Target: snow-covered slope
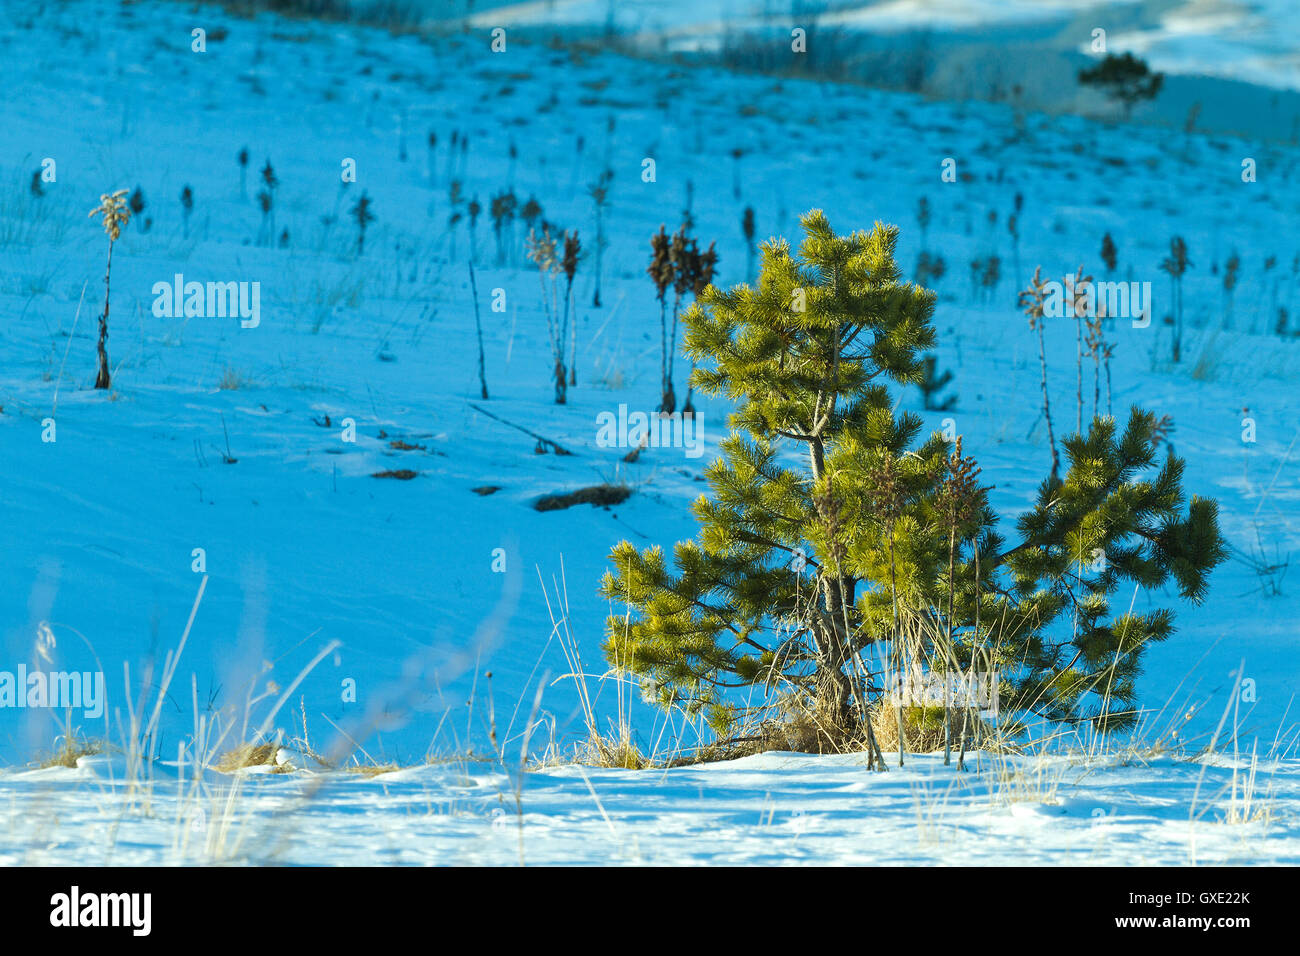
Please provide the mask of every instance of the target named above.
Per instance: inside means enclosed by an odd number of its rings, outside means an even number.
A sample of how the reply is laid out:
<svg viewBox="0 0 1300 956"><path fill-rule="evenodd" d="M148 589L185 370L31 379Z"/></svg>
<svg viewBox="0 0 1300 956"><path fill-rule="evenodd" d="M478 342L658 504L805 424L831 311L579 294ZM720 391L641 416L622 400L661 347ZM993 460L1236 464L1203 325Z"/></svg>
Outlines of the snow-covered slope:
<svg viewBox="0 0 1300 956"><path fill-rule="evenodd" d="M1013 300L1035 264L1057 278L1081 264L1096 272L1102 233L1115 236L1122 278L1153 283L1156 321L1145 330L1118 323L1113 402L1173 415L1188 488L1220 499L1225 532L1238 550L1284 557L1300 545L1294 408L1300 341L1272 333L1279 305L1297 326L1293 150L1042 117L811 83L736 76L517 43L493 54L487 30L427 39L149 2L116 7L76 2L10 13L0 55L22 66L8 84L0 214L0 458L0 671L38 664L107 674L106 717L71 721L83 735L112 735L159 682L193 610L193 626L159 714L162 754L172 756L200 717L228 708L256 728L284 698L270 725L328 740L342 727L376 760L417 761L428 752L486 746L492 713L514 745L540 690L546 737L562 747L582 731L574 685L552 629L559 588L588 673L599 674L604 604L595 591L609 548L620 539L668 545L694 532L688 509L707 458L653 448L632 465L597 442L598 414L655 407L658 364L657 306L644 271L650 233L691 205L699 237L719 242L722 283L746 280L742 209L753 205L760 235L794 235L799 212L821 206L841 232L881 219L902 225L901 261L916 261L918 198L934 210L926 244L947 260L937 316L940 365L955 372L955 418L1008 520L1027 507L1049 459L1038 411L1036 346ZM1194 737L1212 731L1241 660L1255 693L1240 709L1240 735L1274 741L1297 687L1294 581L1267 599L1252 568L1236 559L1219 570L1204 608L1178 608L1179 635L1149 652L1143 698ZM549 219L595 243L595 212L586 187L612 169L601 308L592 308L594 261L578 272L578 382L564 407L553 404L538 276L524 260L518 222L499 266L487 204L500 189L537 197ZM102 192L139 186L147 205L113 250L110 395L92 389L106 237L85 215ZM154 315L155 283L185 280L260 283L260 323ZM1168 281L1158 266L1175 234L1185 237L1195 267L1184 281L1190 340L1182 366L1168 366ZM21 767L61 731L50 710L0 709L0 758ZM481 202L475 269L491 399L480 401L467 223L448 232L450 180ZM1053 405L1073 422L1074 331L1063 321L1049 331ZM635 490L623 505L536 512L541 494L622 480ZM272 245L260 245L259 172L269 158L277 178ZM972 288L967 263L996 251L1005 277L988 296ZM1242 255L1231 329L1222 330L1224 261ZM350 211L364 190L376 215L359 256ZM727 408L703 404L706 450L722 435ZM587 799L568 769L536 789ZM645 743L663 726L637 702L633 726ZM845 762L827 761L825 788L862 777ZM1006 219L1022 195L1017 277ZM511 422L571 449L572 455L537 454L537 442ZM36 198L28 183L48 157L58 173ZM614 687L591 679L602 716L613 711ZM191 51L191 29L207 29L207 52ZM1255 419L1258 442L1243 444L1243 416ZM188 185L195 201L187 227L179 196ZM944 159L955 159L959 182L941 182ZM400 468L419 473L409 481L371 477ZM1241 181L1246 157L1256 161L1258 182ZM356 161L357 183L340 184L347 159ZM655 159L656 181L642 181L643 159ZM236 155L250 153L243 193ZM777 757L754 765L776 780Z"/></svg>
<svg viewBox="0 0 1300 956"><path fill-rule="evenodd" d="M859 757L771 753L734 761L661 771L621 771L565 766L519 776L476 763L416 767L365 779L353 774L260 774L201 796L164 781L132 804L102 758L83 758L83 768L31 771L6 780L0 811L0 864L165 865L201 862L318 865L731 865L778 864L917 865L1295 865L1300 859L1294 807L1299 793L1295 763L1261 765L1248 798L1246 765L1225 761L1208 768L1160 757L1150 763L1021 758L1001 762L982 757L980 771L954 775L938 755L911 758L908 768L870 775Z"/></svg>

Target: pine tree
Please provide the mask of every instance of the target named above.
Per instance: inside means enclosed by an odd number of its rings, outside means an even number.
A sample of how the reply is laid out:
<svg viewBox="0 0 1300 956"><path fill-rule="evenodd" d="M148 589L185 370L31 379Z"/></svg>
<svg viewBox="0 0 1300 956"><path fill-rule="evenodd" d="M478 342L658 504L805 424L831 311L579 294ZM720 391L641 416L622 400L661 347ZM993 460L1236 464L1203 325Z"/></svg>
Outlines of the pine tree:
<svg viewBox="0 0 1300 956"><path fill-rule="evenodd" d="M1176 235L1171 241L1171 254L1160 263L1160 269L1170 275L1173 293L1173 329L1171 358L1174 364L1181 362L1181 353L1183 322L1182 293L1182 277L1192 264L1188 258L1185 241Z"/></svg>
<svg viewBox="0 0 1300 956"><path fill-rule="evenodd" d="M1225 302L1223 328L1231 328L1233 323L1232 316L1234 292L1238 279L1241 262L1238 253L1234 250L1226 262L1223 283Z"/></svg>
<svg viewBox="0 0 1300 956"><path fill-rule="evenodd" d="M666 302L667 289L672 285L674 272L670 257L668 236L662 224L659 231L651 236L652 258L646 270L656 288L656 297L660 306L661 336L661 379L660 388L661 398L659 410L671 414L675 409L675 402L670 383L670 360L667 333Z"/></svg>
<svg viewBox="0 0 1300 956"><path fill-rule="evenodd" d="M1189 601L1204 598L1209 572L1226 557L1213 501L1183 498L1181 461L1170 452L1152 477L1163 432L1152 414L1135 409L1121 434L1112 418L1095 418L1087 434L1064 438L1067 473L1042 482L1035 506L1016 523L1017 544L1005 541L973 462L937 433L918 443L922 422L913 413L895 413L891 389L920 381L924 351L934 347L933 293L901 281L894 255L898 229L877 223L874 229L837 237L819 210L803 217L805 236L796 257L783 239L765 243L758 287L706 288L685 315L685 352L701 364L692 380L702 392L730 397L738 405L707 477L712 492L696 501L699 539L676 545L672 569L661 547L639 550L625 540L613 549L602 592L625 611L607 620L606 656L612 666L634 673L661 704L704 712L719 735L740 721L772 715L792 699L813 710L849 744L873 747L868 716L885 693L872 662L909 656L949 672L996 671L1002 708L1016 721L1035 715L1061 721L1093 720L1102 728L1120 727L1134 719L1134 682L1143 647L1173 633L1170 610L1130 611L1132 587L1155 590L1171 582Z"/></svg>
<svg viewBox="0 0 1300 956"><path fill-rule="evenodd" d="M1117 249L1113 239L1108 231L1103 236L1101 247L1100 255L1106 267L1108 273L1113 273L1117 264Z"/></svg>
<svg viewBox="0 0 1300 956"><path fill-rule="evenodd" d="M376 217L371 208L373 204L364 190L362 195L354 205L351 211L353 217L357 224L358 230L357 251L359 255L363 255L366 230L370 223L374 221Z"/></svg>
<svg viewBox="0 0 1300 956"><path fill-rule="evenodd" d="M489 209L492 220L497 249L497 263L500 267L505 264L507 243L505 232L512 224L518 203L517 198L513 192L507 190L497 194L491 199Z"/></svg>
<svg viewBox="0 0 1300 956"><path fill-rule="evenodd" d="M1120 102L1126 122L1130 117L1134 105L1144 99L1153 99L1162 88L1164 74L1152 72L1146 62L1127 52L1121 55L1108 54L1097 66L1079 71L1078 80L1081 85L1099 87L1109 99Z"/></svg>
<svg viewBox="0 0 1300 956"><path fill-rule="evenodd" d="M183 187L180 198L183 212L183 237L188 239L189 223L193 208L193 193L191 188L188 184Z"/></svg>
<svg viewBox="0 0 1300 956"><path fill-rule="evenodd" d="M613 171L607 168L601 173L596 182L587 187L595 208L596 224L595 265L595 284L592 304L593 308L601 308L601 284L603 251L607 243L604 225L604 213L609 201L609 190L613 175Z"/></svg>
<svg viewBox="0 0 1300 956"><path fill-rule="evenodd" d="M712 283L719 258L715 248L716 243L711 242L707 250L700 252L696 241L692 239L679 265L683 271L686 285L697 302L703 290ZM695 413L693 401L693 383L688 383L688 390L682 409L683 417L693 417ZM696 365L692 360L691 374L693 377Z"/></svg>
<svg viewBox="0 0 1300 956"><path fill-rule="evenodd" d="M562 351L565 334L569 332L571 312L575 312L574 307L573 285L579 261L582 256L581 244L576 230L563 233L563 250L560 262L560 271L565 275L566 281L564 315L560 336L560 344ZM576 386L577 316L573 313L571 329L571 344L568 385Z"/></svg>
<svg viewBox="0 0 1300 956"><path fill-rule="evenodd" d="M939 374L937 370L937 358L933 355L928 355L923 358L922 369L922 377L918 384L918 388L922 393L924 409L930 411L948 411L956 408L957 396L954 394L940 400L939 396L943 389L952 381L953 375L949 369Z"/></svg>

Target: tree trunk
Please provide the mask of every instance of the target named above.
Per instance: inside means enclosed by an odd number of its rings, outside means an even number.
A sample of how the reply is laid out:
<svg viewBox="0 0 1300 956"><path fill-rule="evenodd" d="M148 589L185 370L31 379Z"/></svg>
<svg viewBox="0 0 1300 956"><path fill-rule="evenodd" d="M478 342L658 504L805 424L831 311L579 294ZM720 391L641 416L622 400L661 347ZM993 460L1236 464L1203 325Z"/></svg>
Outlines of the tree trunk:
<svg viewBox="0 0 1300 956"><path fill-rule="evenodd" d="M569 373L569 386L577 386L576 369L577 327L576 308L571 308L574 304L574 298L572 292L572 284L570 280L566 293L566 324L569 320L569 313L572 312L571 319L571 345Z"/></svg>
<svg viewBox="0 0 1300 956"><path fill-rule="evenodd" d="M1059 473L1059 458L1055 444L1050 409L1050 402L1047 383L1047 368L1045 358L1045 347L1042 324L1040 318L1038 328L1038 333L1040 360L1040 379L1043 398L1044 413L1048 432L1052 461L1051 477L1055 480Z"/></svg>

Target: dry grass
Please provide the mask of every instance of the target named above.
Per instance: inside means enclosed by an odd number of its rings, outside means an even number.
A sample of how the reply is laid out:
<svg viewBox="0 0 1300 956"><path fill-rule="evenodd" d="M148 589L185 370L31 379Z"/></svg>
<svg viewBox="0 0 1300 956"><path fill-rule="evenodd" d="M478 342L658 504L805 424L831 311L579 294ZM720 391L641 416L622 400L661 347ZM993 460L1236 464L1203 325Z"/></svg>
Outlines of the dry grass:
<svg viewBox="0 0 1300 956"><path fill-rule="evenodd" d="M1217 345L1218 334L1217 329L1207 337L1202 346L1190 374L1193 380L1200 382L1212 381L1217 377L1221 358L1222 347Z"/></svg>
<svg viewBox="0 0 1300 956"><path fill-rule="evenodd" d="M1244 771L1234 765L1230 798L1223 820L1226 824L1237 825L1257 823L1266 825L1273 821L1273 802L1271 788L1261 795L1257 780L1258 756L1253 747L1250 764Z"/></svg>
<svg viewBox="0 0 1300 956"><path fill-rule="evenodd" d="M928 753L942 751L945 745L944 708L939 705L929 706L909 706L903 708L905 745L908 753ZM965 726L967 751L973 750L978 745L986 748L997 736L995 729L983 719L977 708L951 708L951 748L954 754L960 749L962 732ZM872 727L882 751L898 751L898 731L897 708L887 703L879 703L872 709Z"/></svg>
<svg viewBox="0 0 1300 956"><path fill-rule="evenodd" d="M217 771L223 773L233 773L241 769L253 766L274 765L279 746L275 741L258 745L246 743L225 752L219 757L215 765Z"/></svg>
<svg viewBox="0 0 1300 956"><path fill-rule="evenodd" d="M655 762L643 753L632 738L630 726L623 722L614 734L608 735L592 733L583 747L580 748L576 758L580 764L602 768L636 770L648 769L654 766Z"/></svg>
<svg viewBox="0 0 1300 956"><path fill-rule="evenodd" d="M94 740L75 734L61 736L56 739L56 749L48 755L37 759L36 764L41 769L54 767L77 768L79 758L105 752L106 746L102 741Z"/></svg>
<svg viewBox="0 0 1300 956"><path fill-rule="evenodd" d="M345 772L352 773L368 779L382 774L394 772L402 769L398 764L392 763L382 764L361 764L349 765L343 768Z"/></svg>
<svg viewBox="0 0 1300 956"><path fill-rule="evenodd" d="M1055 805L1060 803L1058 794L1063 778L1070 767L1070 761L1065 758L1054 758L1040 753L1028 769L1019 764L1004 760L997 761L992 771L995 781L991 789L994 800L1007 805L1018 803L1033 803L1045 805Z"/></svg>
<svg viewBox="0 0 1300 956"><path fill-rule="evenodd" d="M866 752L869 747L865 727L852 716L838 718L825 709L792 697L780 702L780 716L763 722L752 733L703 748L687 763L736 758L769 751L827 754ZM907 753L931 753L944 750L944 709L940 706L904 707L904 731ZM951 745L954 758L960 748L964 718L966 722L966 749L968 753L979 747L983 749L1001 749L997 731L981 717L978 709L953 708ZM898 752L897 709L885 702L877 702L870 709L872 731L882 752Z"/></svg>
<svg viewBox="0 0 1300 956"><path fill-rule="evenodd" d="M245 376L238 370L227 366L218 382L218 390L237 390L249 388L255 384L252 379Z"/></svg>

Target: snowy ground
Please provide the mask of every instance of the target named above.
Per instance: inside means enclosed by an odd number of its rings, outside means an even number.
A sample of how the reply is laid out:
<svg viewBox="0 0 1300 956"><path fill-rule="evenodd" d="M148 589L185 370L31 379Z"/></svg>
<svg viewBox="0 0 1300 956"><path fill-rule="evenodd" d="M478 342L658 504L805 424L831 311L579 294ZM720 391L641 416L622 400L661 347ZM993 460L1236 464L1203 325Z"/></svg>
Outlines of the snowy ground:
<svg viewBox="0 0 1300 956"><path fill-rule="evenodd" d="M201 798L160 779L151 793L128 802L103 758L87 758L85 768L30 771L7 779L0 804L0 865L161 865L210 862L333 865L680 865L685 864L1232 865L1300 863L1300 770L1294 762L1260 769L1254 805L1242 803L1245 770L1238 766L1236 801L1229 761L1208 768L1167 758L1131 762L1017 758L1003 766L981 754L978 770L955 776L938 755L910 758L911 766L881 775L866 772L861 757L771 753L734 761L661 771L616 771L567 766L526 774L516 802L515 775L489 765L462 764L416 767L365 779L349 774L263 774L217 783ZM1268 816L1232 823L1232 808L1267 808Z"/></svg>
<svg viewBox="0 0 1300 956"><path fill-rule="evenodd" d="M955 420L1008 520L1027 506L1049 460L1037 399L1037 354L1014 294L1037 263L1054 277L1097 262L1103 232L1116 238L1120 278L1153 283L1156 321L1145 330L1117 324L1114 404L1172 414L1189 490L1219 498L1225 534L1242 556L1258 548L1280 565L1300 544L1293 388L1300 369L1294 149L1098 124L811 83L736 76L516 43L493 55L486 32L429 40L145 2L120 7L76 2L6 13L0 56L20 64L0 112L9 134L0 156L0 460L0 665L104 671L110 697L104 718L71 720L81 734L117 736L131 706L153 706L165 661L194 610L194 625L158 715L163 756L189 746L198 722L271 727L330 740L339 726L376 762L419 763L427 755L485 746L491 712L514 749L540 692L541 737L564 748L582 733L573 683L551 627L559 587L588 672L599 676L603 606L595 587L617 540L669 544L694 533L688 510L706 460L663 448L630 465L596 441L599 413L654 408L658 366L657 305L643 272L651 233L691 203L699 237L719 242L722 283L747 279L741 213L753 205L760 235L793 235L799 212L823 206L840 232L883 220L901 225L900 259L909 269L920 251L915 207L924 195L933 212L926 245L947 259L936 320L940 366L954 370ZM1063 772L1060 802L1005 807L932 766L871 778L852 760L769 755L729 765L649 774L557 769L524 779L526 860L862 859L895 853L955 861L963 846L988 862L1067 849L1080 860L1174 862L1195 860L1295 860L1294 759L1263 765L1277 796L1269 827L1221 825L1225 796L1189 831L1198 763ZM1185 739L1206 743L1243 662L1252 691L1234 722L1244 749L1286 755L1295 721L1297 584L1284 579L1276 597L1243 559L1220 568L1205 607L1178 607L1179 635L1149 652L1142 696ZM286 858L326 862L312 828L340 847L336 861L400 859L518 861L518 838L491 825L493 808L516 817L509 785L489 772L430 765L368 780L335 776L294 819ZM167 859L187 810L158 779L151 815L127 812L80 771L25 769L64 729L51 711L0 709L0 855L28 860ZM523 263L517 222L501 266L486 210L474 237L491 401L479 401L466 223L448 234L450 179L484 204L509 185L594 243L594 211L585 187L612 169L601 309L592 308L592 262L579 271L579 382L564 408L552 404L537 276ZM140 185L148 206L113 250L112 394L91 389L106 237L85 215L103 191ZM154 316L152 287L178 273L199 281L260 281L262 322ZM1168 365L1168 278L1157 268L1175 234L1185 236L1195 267L1184 280L1189 339L1182 366ZM618 508L535 512L538 496L604 481L628 481L634 494ZM310 780L279 775L248 781L235 808L261 827ZM1053 403L1068 423L1074 415L1073 331L1065 321L1049 330ZM277 176L273 248L259 245L258 173L269 157ZM969 260L999 253L1004 277L987 295L969 281ZM348 212L364 189L377 217L359 257ZM890 825L926 833L938 805L937 843L884 850ZM471 402L562 444L574 455L535 454L535 440L475 410ZM632 723L644 747L662 739L654 713L633 702ZM57 160L57 178L38 199L27 188L45 157ZM708 449L721 437L726 407L702 406ZM1239 251L1242 278L1230 302L1221 287L1225 260ZM1017 278L1006 219L1022 194ZM614 711L614 688L591 677L602 718ZM1231 773L1210 769L1201 793L1219 793ZM208 52L191 52L190 29L206 23ZM178 197L188 184L195 200L187 231ZM410 482L370 477L390 468L419 472ZM669 745L690 745L694 730L672 726ZM960 182L940 182L946 157L956 159ZM358 182L340 185L344 159L356 160ZM1291 315L1286 335L1273 332L1279 306ZM1243 416L1255 420L1257 441L1243 444ZM1241 181L1245 157L1256 161L1258 182ZM656 159L657 181L641 181L644 158ZM242 196L237 152L251 153ZM453 130L471 146L451 154Z"/></svg>

